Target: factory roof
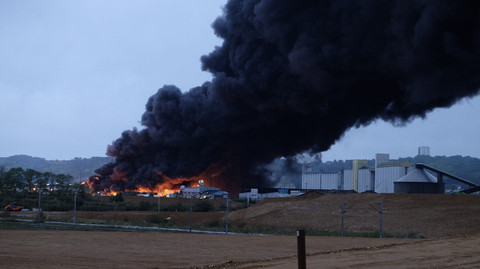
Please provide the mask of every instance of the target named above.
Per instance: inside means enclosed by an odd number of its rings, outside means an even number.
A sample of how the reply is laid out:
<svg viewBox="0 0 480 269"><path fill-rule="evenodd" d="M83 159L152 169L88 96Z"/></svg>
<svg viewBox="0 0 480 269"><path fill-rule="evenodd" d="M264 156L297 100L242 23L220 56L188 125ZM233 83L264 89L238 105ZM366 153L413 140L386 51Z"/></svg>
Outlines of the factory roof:
<svg viewBox="0 0 480 269"><path fill-rule="evenodd" d="M210 192L216 191L220 191L220 189L219 188L211 187L185 187L183 191L185 193L201 193L209 191Z"/></svg>
<svg viewBox="0 0 480 269"><path fill-rule="evenodd" d="M436 183L438 179L426 171L422 169L416 169L402 177L396 181L394 182L423 182Z"/></svg>

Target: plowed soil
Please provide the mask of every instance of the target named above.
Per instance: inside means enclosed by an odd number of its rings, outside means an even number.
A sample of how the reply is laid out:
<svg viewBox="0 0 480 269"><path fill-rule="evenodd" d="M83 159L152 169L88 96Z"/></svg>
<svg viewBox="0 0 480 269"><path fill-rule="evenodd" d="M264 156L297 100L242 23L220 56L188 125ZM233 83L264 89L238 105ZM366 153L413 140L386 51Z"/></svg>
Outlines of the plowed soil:
<svg viewBox="0 0 480 269"><path fill-rule="evenodd" d="M478 268L480 257L478 247L480 243L480 196L468 195L342 194L319 195L312 193L304 197L267 199L247 209L230 212L229 219L233 227L237 225L271 227L278 229L303 229L321 231L340 231L342 202L346 203L344 220L346 232L374 232L379 230L380 216L380 203L383 203L383 233L397 238L328 237L307 237L307 268ZM221 235L166 233L51 231L14 231L0 230L0 268L261 268L297 268L296 236ZM149 214L159 214L163 218L168 216L180 223L188 221L189 212L77 212L78 217L86 219L121 221L126 219L145 220ZM225 213L194 213L193 221L198 224L213 219L225 220ZM72 212L49 215L59 218L71 217ZM412 234L418 237L412 239L400 238Z"/></svg>
<svg viewBox="0 0 480 269"><path fill-rule="evenodd" d="M298 261L295 256L297 249L295 236L261 236L151 233L99 232L59 231L12 231L0 230L0 268L48 268L52 269L69 268L223 268L297 268ZM307 268L478 268L480 258L478 254L479 236L462 237L432 240L384 238L306 237Z"/></svg>

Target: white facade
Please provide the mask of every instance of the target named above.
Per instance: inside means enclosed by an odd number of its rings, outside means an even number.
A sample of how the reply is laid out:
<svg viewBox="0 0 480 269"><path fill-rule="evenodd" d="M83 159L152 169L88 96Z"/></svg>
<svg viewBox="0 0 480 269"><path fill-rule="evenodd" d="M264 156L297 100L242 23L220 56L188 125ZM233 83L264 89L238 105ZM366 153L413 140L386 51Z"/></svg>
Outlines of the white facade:
<svg viewBox="0 0 480 269"><path fill-rule="evenodd" d="M359 169L358 172L358 192L361 193L367 191L373 190L374 189L372 177L372 172L368 169Z"/></svg>
<svg viewBox="0 0 480 269"><path fill-rule="evenodd" d="M349 169L350 170L344 170L344 174L342 187L341 190L353 190L353 170Z"/></svg>
<svg viewBox="0 0 480 269"><path fill-rule="evenodd" d="M373 190L374 186L373 187L373 182L372 175L369 169L359 169L358 172L358 188L357 192L361 193L366 191ZM353 170L348 169L350 170L344 170L344 174L343 183L341 190L353 190Z"/></svg>
<svg viewBox="0 0 480 269"><path fill-rule="evenodd" d="M340 186L341 178L341 173L339 172L326 172L322 173L321 174L321 189L326 190L338 190Z"/></svg>
<svg viewBox="0 0 480 269"><path fill-rule="evenodd" d="M326 190L339 189L341 186L341 181L342 179L341 172L306 172L302 174L302 189L321 189Z"/></svg>
<svg viewBox="0 0 480 269"><path fill-rule="evenodd" d="M301 188L304 189L321 189L321 172L307 172L302 174L302 184Z"/></svg>
<svg viewBox="0 0 480 269"><path fill-rule="evenodd" d="M413 167L396 166L392 167L380 167L375 169L375 187L374 191L377 193L394 193L394 182L413 170Z"/></svg>

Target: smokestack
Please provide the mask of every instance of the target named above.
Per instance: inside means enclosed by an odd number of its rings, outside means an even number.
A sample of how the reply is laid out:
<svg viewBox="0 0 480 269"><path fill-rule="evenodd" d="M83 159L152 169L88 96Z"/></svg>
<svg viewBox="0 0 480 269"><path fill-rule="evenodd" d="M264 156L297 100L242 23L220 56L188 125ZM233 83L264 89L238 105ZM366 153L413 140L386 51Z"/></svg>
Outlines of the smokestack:
<svg viewBox="0 0 480 269"><path fill-rule="evenodd" d="M210 187L212 187L212 176L210 176Z"/></svg>
<svg viewBox="0 0 480 269"><path fill-rule="evenodd" d="M223 44L201 58L202 68L213 75L212 81L184 92L172 85L165 85L149 98L141 122L145 129L124 131L107 149L107 155L116 158L114 162L97 170L98 179L90 178L92 189L114 188L124 181L126 189L135 189L138 185L154 188L157 184L173 180L177 186L194 177L213 174L222 169L222 179L229 179L228 186L235 191L242 185L249 187L261 187L268 172L264 166L280 156L289 157L305 152L313 154L328 150L349 128L365 126L379 119L398 125L403 125L418 117L425 118L427 113L438 107L449 107L462 98L477 95L480 84L479 1L305 1L231 0L224 6L224 13L211 24L216 34L224 40Z"/></svg>

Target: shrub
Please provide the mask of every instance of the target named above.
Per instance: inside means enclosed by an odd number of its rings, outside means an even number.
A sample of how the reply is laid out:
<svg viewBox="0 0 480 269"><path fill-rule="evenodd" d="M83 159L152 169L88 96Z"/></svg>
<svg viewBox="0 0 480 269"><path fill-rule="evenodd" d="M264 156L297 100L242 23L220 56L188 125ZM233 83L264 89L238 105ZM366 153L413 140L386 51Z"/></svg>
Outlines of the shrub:
<svg viewBox="0 0 480 269"><path fill-rule="evenodd" d="M147 218L147 222L151 223L160 224L158 223L162 223L165 221L162 219L157 215L148 215Z"/></svg>
<svg viewBox="0 0 480 269"><path fill-rule="evenodd" d="M236 227L239 228L243 228L247 225L246 224L245 222L240 222L236 224Z"/></svg>
<svg viewBox="0 0 480 269"><path fill-rule="evenodd" d="M208 222L206 222L204 226L207 227L213 228L214 227L219 227L220 225L220 221L217 219L213 219L209 220Z"/></svg>
<svg viewBox="0 0 480 269"><path fill-rule="evenodd" d="M44 223L46 219L46 216L43 212L42 210L38 218L38 215L37 217L37 221L41 223Z"/></svg>
<svg viewBox="0 0 480 269"><path fill-rule="evenodd" d="M5 210L5 212L4 210L0 216L1 218L6 219L10 218L11 216L10 212L9 210Z"/></svg>
<svg viewBox="0 0 480 269"><path fill-rule="evenodd" d="M147 211L151 210L152 206L152 204L150 202L143 200L139 203L139 210L142 211Z"/></svg>
<svg viewBox="0 0 480 269"><path fill-rule="evenodd" d="M166 211L174 211L180 212L189 210L189 207L184 206L183 207L181 203L177 203L175 204L170 204L163 209Z"/></svg>
<svg viewBox="0 0 480 269"><path fill-rule="evenodd" d="M214 207L209 201L205 200L202 200L200 201L194 205L193 210L195 212L208 212L213 210L214 208Z"/></svg>

